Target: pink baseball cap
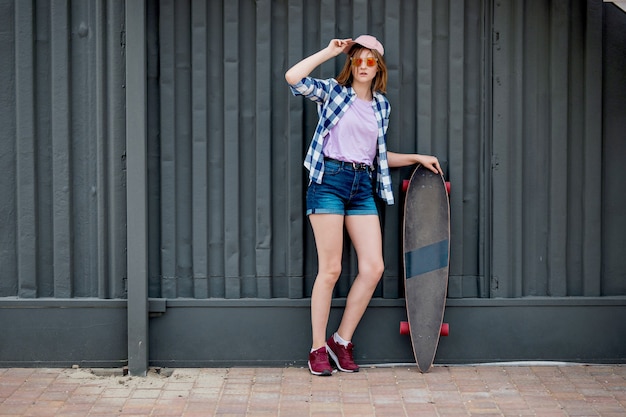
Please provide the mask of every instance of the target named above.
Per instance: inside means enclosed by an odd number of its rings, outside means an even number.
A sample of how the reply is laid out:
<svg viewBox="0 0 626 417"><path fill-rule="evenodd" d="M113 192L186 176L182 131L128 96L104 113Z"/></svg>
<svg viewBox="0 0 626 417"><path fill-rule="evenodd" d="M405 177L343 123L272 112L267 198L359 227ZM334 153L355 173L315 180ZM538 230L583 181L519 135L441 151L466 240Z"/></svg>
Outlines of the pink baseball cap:
<svg viewBox="0 0 626 417"><path fill-rule="evenodd" d="M365 47L369 49L377 50L381 56L384 55L384 48L382 44L378 41L376 37L369 35L360 35L349 44L348 46L344 48L343 52L347 54L352 46L356 43Z"/></svg>

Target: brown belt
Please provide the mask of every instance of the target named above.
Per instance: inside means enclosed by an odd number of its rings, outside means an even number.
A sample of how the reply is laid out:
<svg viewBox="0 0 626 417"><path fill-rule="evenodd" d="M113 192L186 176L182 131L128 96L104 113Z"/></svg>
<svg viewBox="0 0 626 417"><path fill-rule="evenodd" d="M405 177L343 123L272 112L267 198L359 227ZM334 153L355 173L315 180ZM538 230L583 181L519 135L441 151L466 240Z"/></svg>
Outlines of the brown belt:
<svg viewBox="0 0 626 417"><path fill-rule="evenodd" d="M336 163L346 168L351 168L358 171L365 170L373 170L372 166L369 165L365 163L361 163L342 161L327 157L325 157L324 160L326 162L331 162Z"/></svg>

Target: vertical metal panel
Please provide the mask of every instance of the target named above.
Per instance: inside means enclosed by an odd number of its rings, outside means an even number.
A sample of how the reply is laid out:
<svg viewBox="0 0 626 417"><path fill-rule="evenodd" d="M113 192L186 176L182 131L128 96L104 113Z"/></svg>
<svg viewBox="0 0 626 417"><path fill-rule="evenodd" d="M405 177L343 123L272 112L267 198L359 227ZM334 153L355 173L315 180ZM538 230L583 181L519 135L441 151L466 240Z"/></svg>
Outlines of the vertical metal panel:
<svg viewBox="0 0 626 417"><path fill-rule="evenodd" d="M72 243L73 224L71 220L73 213L71 176L72 172L72 149L71 144L72 136L70 116L70 86L69 15L69 5L67 0L53 0L50 5L50 43L51 47L50 54L50 78L51 82L50 93L52 103L51 110L52 182L52 219L53 249L54 295L64 298L73 297L73 281L74 271L72 267L75 248Z"/></svg>
<svg viewBox="0 0 626 417"><path fill-rule="evenodd" d="M13 1L0 1L0 50L2 54L0 58L0 105L3 110L0 114L0 165L4 172L0 177L0 295L17 295L18 291L17 233L16 156L16 139L17 131L16 122L17 118L15 104L17 89L15 83L15 68L17 61L21 66L28 57L18 57L19 53L15 53L15 6ZM24 19L21 9L20 18Z"/></svg>
<svg viewBox="0 0 626 417"><path fill-rule="evenodd" d="M568 145L568 112L561 110L567 108L569 100L568 78L562 75L567 72L570 43L570 23L568 5L563 2L553 2L550 12L551 18L550 22L552 34L550 38L551 63L550 74L551 82L549 88L551 121L549 125L549 135L551 142L551 154L546 157L550 174L549 187L552 191L560 188L563 181L563 175L567 170L567 159L562 156L567 155ZM550 227L547 244L551 249L551 258L550 273L564 278L567 274L567 217L562 214L567 212L567 201L558 193L550 193L548 203L548 220ZM567 294L567 284L565 279L554 279L547 283L546 293L558 296Z"/></svg>
<svg viewBox="0 0 626 417"><path fill-rule="evenodd" d="M582 169L585 174L583 183L584 203L584 216L582 220L584 237L581 253L584 258L582 288L574 295L597 296L602 295L601 291L602 275L601 257L603 244L601 232L602 216L602 170L597 168L602 166L602 117L602 78L602 34L603 4L599 1L587 1L586 6L583 33L585 34L583 67L586 79L584 94L584 110L585 114L584 125L585 145L583 149L584 163Z"/></svg>
<svg viewBox="0 0 626 417"><path fill-rule="evenodd" d="M160 35L158 18L159 14L159 0L147 0L146 5L147 81L147 101L146 105L148 130L147 146L148 158L148 220L149 284L149 295L160 297L160 281L152 278L160 276L161 266L160 254L161 242L161 217L160 194L161 185L160 176L160 144L159 140L160 134L160 66L159 55Z"/></svg>
<svg viewBox="0 0 626 417"><path fill-rule="evenodd" d="M275 251L272 264L273 276L279 275L281 279L275 285L275 296L294 298L302 298L305 294L306 288L311 288L315 256L315 248L311 245L304 245L306 235L310 243L312 231L304 225L302 200L304 195L303 188L307 182L302 176L303 142L299 139L306 121L300 105L294 100L288 100L289 93L283 90L282 94L277 92L272 98L272 111L277 113L274 116L275 126L273 130L272 147L273 155L272 164L272 206L278 210L272 219L273 239L273 247L280 247L285 249L282 256L281 251ZM273 90L280 90L275 88L288 65L303 55L305 33L302 29L305 19L303 2L290 0L286 5L273 3L273 14L276 22L284 21L277 28L282 30L287 36L276 36L276 45L281 46L273 57L272 86ZM280 116L281 109L286 118ZM282 38L283 42L277 41Z"/></svg>
<svg viewBox="0 0 626 417"><path fill-rule="evenodd" d="M222 197L224 214L224 255L225 298L238 298L242 296L242 281L240 261L245 259L242 252L244 243L242 221L245 206L249 204L256 206L252 200L245 201L240 195L244 188L239 176L243 167L240 151L243 147L240 143L245 139L239 135L243 128L240 124L240 113L245 110L246 104L243 99L244 94L248 93L241 85L245 77L241 73L245 73L245 57L239 52L240 42L240 33L245 26L239 23L244 20L245 6L251 7L251 3L243 3L240 8L240 1L229 1L223 3L223 45L224 51L223 64L224 68L223 73L224 94L223 98L224 114L224 184L224 193ZM248 165L244 171L255 172ZM247 73L248 78L253 74ZM247 178L244 174L240 178Z"/></svg>
<svg viewBox="0 0 626 417"><path fill-rule="evenodd" d="M626 142L625 138L626 126L626 60L626 30L626 12L614 4L604 4L604 11L603 74L603 156L602 235L603 239L602 262L603 271L602 294L609 295L626 295L626 257L623 252L626 247L626 209L625 211L626 185L624 178L624 157L626 153Z"/></svg>
<svg viewBox="0 0 626 417"><path fill-rule="evenodd" d="M7 66L2 72L6 82L0 96L3 106L0 140L0 158L7 158L2 165L7 183L0 183L4 195L1 202L0 296L17 296L25 298L48 297L66 298L75 297L119 298L125 296L126 261L124 145L123 24L123 0L79 2L56 0L51 2L2 2L1 62Z"/></svg>
<svg viewBox="0 0 626 417"><path fill-rule="evenodd" d="M176 226L174 206L178 198L174 185L175 179L175 152L176 136L175 129L177 124L170 119L174 113L176 103L173 96L175 72L174 61L178 54L174 54L174 24L168 25L159 25L159 34L160 52L171 51L171 53L161 53L160 60L161 127L160 132L161 137L171 138L166 142L161 144L160 151L161 164L160 169L160 175L161 195L170 197L162 199L161 210L161 219L168 218L167 222L161 221L161 251L160 256L162 265L161 276L161 289L159 297L172 297L176 295L176 291L171 289L171 283L176 275ZM162 2L159 10L160 14L167 16L171 19L175 18L173 7L175 3L171 2Z"/></svg>
<svg viewBox="0 0 626 417"><path fill-rule="evenodd" d="M258 268L247 268L246 273L256 282L258 298L272 298L272 272L271 265L272 245L271 200L272 190L271 171L268 167L272 161L272 153L271 108L268 104L272 91L272 32L267 30L263 22L271 21L272 11L272 0L259 0L256 5L254 25L256 29L255 34L256 44L254 50L250 51L251 55L255 57L257 69L255 82L256 91L253 98L254 104L254 115L250 123L254 125L255 139L251 134L248 138L255 150L254 160L255 172L255 181L256 207L249 219L254 221L249 229L255 231L250 240L254 245L253 249L257 262Z"/></svg>
<svg viewBox="0 0 626 417"><path fill-rule="evenodd" d="M125 14L123 1L104 1L103 14L97 20L101 29L97 33L105 32L107 36L102 36L102 42L99 46L102 52L102 67L96 62L96 79L103 79L104 90L97 99L105 113L97 110L99 129L102 133L98 137L98 141L107 142L107 146L99 147L104 157L101 163L106 165L106 169L102 169L96 174L99 181L98 188L105 197L100 196L99 215L106 220L106 224L99 224L98 234L106 236L99 245L99 252L106 252L97 262L108 265L99 271L100 298L123 298L126 292L125 281L127 266L126 255L127 227L126 193L126 154L125 150L126 128L126 116L124 112L126 105L124 90L125 83L124 72L125 59L124 46L124 22Z"/></svg>
<svg viewBox="0 0 626 417"><path fill-rule="evenodd" d="M193 249L192 261L193 269L194 297L201 298L206 298L209 294L208 249L208 220L206 214L206 208L208 204L208 154L206 137L207 127L207 118L201 116L207 113L208 102L206 93L209 85L206 75L207 71L207 58L205 54L207 47L209 25L206 2L197 2L192 4L191 26L192 58L192 85L197 86L192 92L192 137L193 143L192 150L192 164L194 172L192 180L192 221L194 226L192 243Z"/></svg>
<svg viewBox="0 0 626 417"><path fill-rule="evenodd" d="M147 112L147 80L146 3L138 0L126 3L125 13L127 33L126 79L128 83L127 90L126 124L128 159L128 254L128 312L127 316L128 330L128 364L131 375L145 376L147 371L149 346L148 345L148 191Z"/></svg>
<svg viewBox="0 0 626 417"><path fill-rule="evenodd" d="M208 40L206 56L208 68L208 79L206 92L208 104L208 123L206 137L208 144L208 176L206 180L208 189L208 202L207 206L198 210L204 210L209 220L208 230L209 240L207 257L209 261L209 297L225 297L225 259L223 250L225 239L223 228L225 221L225 215L223 201L225 175L224 168L226 164L223 157L225 146L224 140L226 127L224 116L223 98L225 89L224 78L224 55L222 35L224 28L222 2L210 2L208 11L209 29L207 33Z"/></svg>
<svg viewBox="0 0 626 417"><path fill-rule="evenodd" d="M15 20L17 24L18 32L15 41L16 58L15 75L16 140L17 212L17 265L19 289L18 296L31 299L37 295L37 231L35 171L36 163L34 73L34 10L32 2L20 2L15 4Z"/></svg>

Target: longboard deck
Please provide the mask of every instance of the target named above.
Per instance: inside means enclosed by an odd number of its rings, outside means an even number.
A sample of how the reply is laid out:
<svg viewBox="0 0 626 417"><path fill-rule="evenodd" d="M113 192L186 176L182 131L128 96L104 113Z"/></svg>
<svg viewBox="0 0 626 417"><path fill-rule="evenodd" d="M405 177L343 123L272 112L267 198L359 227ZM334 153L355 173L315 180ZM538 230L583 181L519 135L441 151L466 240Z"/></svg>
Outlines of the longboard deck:
<svg viewBox="0 0 626 417"><path fill-rule="evenodd" d="M447 290L449 266L449 243L450 237L449 214L449 201L443 177L418 164L413 172L406 192L403 221L403 239L405 298L412 346L418 369L422 372L428 372L432 366L439 340L444 313Z"/></svg>

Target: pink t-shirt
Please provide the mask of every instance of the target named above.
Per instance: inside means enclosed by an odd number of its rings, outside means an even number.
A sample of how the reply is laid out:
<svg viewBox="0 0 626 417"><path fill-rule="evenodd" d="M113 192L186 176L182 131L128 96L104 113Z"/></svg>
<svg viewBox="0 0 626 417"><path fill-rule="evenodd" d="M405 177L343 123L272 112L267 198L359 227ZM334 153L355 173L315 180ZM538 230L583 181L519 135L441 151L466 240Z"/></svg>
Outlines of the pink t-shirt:
<svg viewBox="0 0 626 417"><path fill-rule="evenodd" d="M376 156L376 150L378 134L378 127L373 107L371 102L356 98L339 121L329 132L324 143L324 155L327 157L348 162L365 163L371 166Z"/></svg>

